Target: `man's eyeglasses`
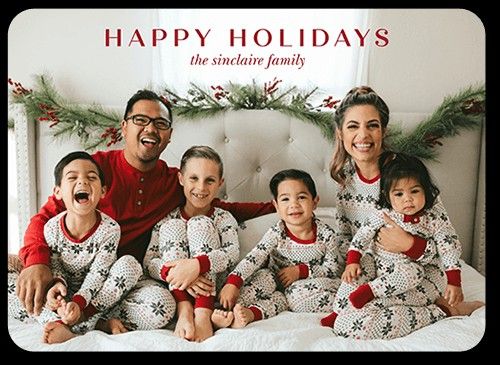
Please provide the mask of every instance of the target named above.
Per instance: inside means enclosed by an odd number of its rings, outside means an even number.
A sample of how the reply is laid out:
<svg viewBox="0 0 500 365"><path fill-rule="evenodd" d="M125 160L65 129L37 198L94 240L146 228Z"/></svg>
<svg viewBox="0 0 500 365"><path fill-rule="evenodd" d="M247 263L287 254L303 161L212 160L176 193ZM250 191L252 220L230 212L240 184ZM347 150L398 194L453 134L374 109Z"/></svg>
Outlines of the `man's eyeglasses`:
<svg viewBox="0 0 500 365"><path fill-rule="evenodd" d="M133 115L126 118L124 119L127 120L127 121L131 119L134 124L136 125L145 127L146 126L153 122L153 125L158 129L163 130L167 130L171 128L172 123L171 121L161 117L159 118L151 118L145 115L137 114L138 115Z"/></svg>

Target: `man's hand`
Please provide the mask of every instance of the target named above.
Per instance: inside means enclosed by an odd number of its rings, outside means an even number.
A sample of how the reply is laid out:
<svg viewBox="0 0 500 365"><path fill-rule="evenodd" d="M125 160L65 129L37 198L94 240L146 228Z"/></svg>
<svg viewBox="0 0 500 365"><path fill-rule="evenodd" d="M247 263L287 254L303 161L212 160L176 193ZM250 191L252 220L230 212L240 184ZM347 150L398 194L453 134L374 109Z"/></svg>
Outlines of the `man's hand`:
<svg viewBox="0 0 500 365"><path fill-rule="evenodd" d="M201 295L202 296L208 296L212 295L215 296L215 284L211 280L201 275L185 290L193 297L196 298Z"/></svg>
<svg viewBox="0 0 500 365"><path fill-rule="evenodd" d="M412 247L413 243L413 236L404 230L396 223L384 212L384 220L386 223L385 227L380 228L377 238L376 237L377 246L389 252L398 253L408 251Z"/></svg>
<svg viewBox="0 0 500 365"><path fill-rule="evenodd" d="M20 301L30 315L40 315L45 299L47 285L50 283L53 278L52 272L47 265L39 264L35 264L23 269L19 275L16 285L16 293Z"/></svg>
<svg viewBox="0 0 500 365"><path fill-rule="evenodd" d="M280 270L277 275L279 280L281 283L285 288L292 284L294 282L299 279L300 275L300 270L298 265L296 265L292 266L286 267Z"/></svg>

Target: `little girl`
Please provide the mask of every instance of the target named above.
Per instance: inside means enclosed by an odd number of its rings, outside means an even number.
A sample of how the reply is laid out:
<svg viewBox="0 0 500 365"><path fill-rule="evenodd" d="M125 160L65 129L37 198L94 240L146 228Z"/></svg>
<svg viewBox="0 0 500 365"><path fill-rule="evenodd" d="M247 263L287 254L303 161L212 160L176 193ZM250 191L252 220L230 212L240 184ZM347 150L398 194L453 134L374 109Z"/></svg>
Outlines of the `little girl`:
<svg viewBox="0 0 500 365"><path fill-rule="evenodd" d="M254 321L272 317L288 309L295 312L322 312L333 306L336 291L340 284L339 250L335 243L335 233L333 229L314 216L313 212L319 201L314 182L309 174L301 170L290 169L278 172L270 181L270 189L274 198L273 203L281 219L269 229L260 241L233 270L220 293L220 301L223 307L230 309L234 307L233 311L227 312L218 309L211 318L217 327L241 328Z"/></svg>
<svg viewBox="0 0 500 365"><path fill-rule="evenodd" d="M381 209L376 211L354 236L348 251L345 271L342 275L343 282L337 294L333 313L322 319L321 324L332 327L339 312L348 306L347 297L352 306L359 309L376 297L381 298L394 297L400 299L398 304L417 305L427 305L427 299L418 295L418 290L410 290L417 287L423 278L424 272L420 262L411 261L407 255L400 253L391 253L380 248L373 244L379 229L386 224L395 223L408 232L428 241L426 250L436 250L446 274L448 282L445 297L452 307L464 301L461 285L460 264L461 246L455 231L441 204L437 204L439 189L433 184L426 166L417 158L401 153L386 151L378 158L381 173L380 192L378 204ZM375 279L356 287L355 281L361 273L360 258L367 250L373 250L377 274ZM423 256L433 258L433 251Z"/></svg>
<svg viewBox="0 0 500 365"><path fill-rule="evenodd" d="M235 265L239 257L239 243L237 233L237 223L234 217L228 212L219 208L214 208L211 204L223 182L223 165L218 153L208 146L193 146L186 151L182 157L178 177L183 188L186 201L182 207L177 208L155 225L149 246L144 259L144 265L151 277L168 283L177 303L177 311L178 319L174 333L179 337L200 342L213 335L211 317L214 307L215 292L212 287L218 280L222 282L231 268Z"/></svg>

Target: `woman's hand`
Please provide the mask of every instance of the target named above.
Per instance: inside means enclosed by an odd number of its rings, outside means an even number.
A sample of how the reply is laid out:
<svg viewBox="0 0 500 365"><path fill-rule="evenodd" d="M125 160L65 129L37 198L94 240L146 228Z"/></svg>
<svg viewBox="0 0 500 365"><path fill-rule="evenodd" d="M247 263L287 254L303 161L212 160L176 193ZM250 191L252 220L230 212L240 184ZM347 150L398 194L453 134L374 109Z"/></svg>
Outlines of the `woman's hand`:
<svg viewBox="0 0 500 365"><path fill-rule="evenodd" d="M398 253L408 251L412 247L413 243L413 236L404 230L396 223L384 212L384 220L386 223L386 225L380 229L377 236L376 241L377 246L381 248L386 251L394 253Z"/></svg>

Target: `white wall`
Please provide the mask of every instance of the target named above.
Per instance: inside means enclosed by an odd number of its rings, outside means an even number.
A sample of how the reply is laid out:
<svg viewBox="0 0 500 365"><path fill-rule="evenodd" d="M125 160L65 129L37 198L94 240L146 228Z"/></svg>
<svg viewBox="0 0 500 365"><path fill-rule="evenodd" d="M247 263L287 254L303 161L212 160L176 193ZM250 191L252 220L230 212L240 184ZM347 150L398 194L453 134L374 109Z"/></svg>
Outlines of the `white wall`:
<svg viewBox="0 0 500 365"><path fill-rule="evenodd" d="M368 83L380 93L393 111L402 112L432 112L442 101L445 96L456 92L462 88L476 82L485 82L485 31L481 20L474 14L466 10L458 9L421 9L389 10L373 10L372 28L383 27L389 29L390 44L383 48L371 48L368 76Z"/></svg>
<svg viewBox="0 0 500 365"><path fill-rule="evenodd" d="M31 9L18 14L10 25L8 35L8 76L28 86L33 82L31 75L46 72L53 76L56 88L67 98L82 103L96 102L100 104L125 106L125 101L137 90L146 86L151 82L152 72L152 48L148 46L143 48L135 47L104 47L104 33L106 28L122 28L124 34L130 35L135 28L151 29L153 10L81 9L72 10L52 9Z"/></svg>

